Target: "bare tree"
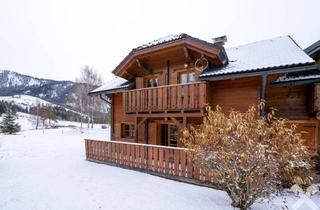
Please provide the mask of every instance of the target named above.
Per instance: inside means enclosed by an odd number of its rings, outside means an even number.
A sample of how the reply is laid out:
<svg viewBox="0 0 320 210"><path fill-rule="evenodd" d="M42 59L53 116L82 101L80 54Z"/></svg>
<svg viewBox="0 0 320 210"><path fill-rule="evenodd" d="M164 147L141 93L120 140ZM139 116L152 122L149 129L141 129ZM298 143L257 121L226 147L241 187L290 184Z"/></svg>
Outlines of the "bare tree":
<svg viewBox="0 0 320 210"><path fill-rule="evenodd" d="M101 101L94 97L89 97L88 94L91 90L101 85L102 84L102 80L101 75L100 75L93 69L88 66L85 66L85 67L81 69L80 77L76 78L76 82L80 83L80 84L75 92L75 99L74 101L79 104L80 113L81 117L81 126L82 128L83 115L86 114L87 116L87 127L89 128L91 122L91 127L93 127L94 121L94 112L101 107Z"/></svg>

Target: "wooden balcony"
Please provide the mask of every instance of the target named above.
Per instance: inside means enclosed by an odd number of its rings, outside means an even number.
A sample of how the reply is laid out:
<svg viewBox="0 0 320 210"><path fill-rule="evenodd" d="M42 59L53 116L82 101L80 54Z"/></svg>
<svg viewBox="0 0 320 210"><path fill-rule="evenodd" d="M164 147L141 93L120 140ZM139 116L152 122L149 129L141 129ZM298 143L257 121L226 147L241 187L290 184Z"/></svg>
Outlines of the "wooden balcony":
<svg viewBox="0 0 320 210"><path fill-rule="evenodd" d="M131 90L127 91L123 93L123 102L124 109L126 113L135 113L156 112L171 111L169 112L180 111L189 111L200 110L205 107L206 99L206 82L197 82L195 83L181 84L162 86L150 88L146 88Z"/></svg>

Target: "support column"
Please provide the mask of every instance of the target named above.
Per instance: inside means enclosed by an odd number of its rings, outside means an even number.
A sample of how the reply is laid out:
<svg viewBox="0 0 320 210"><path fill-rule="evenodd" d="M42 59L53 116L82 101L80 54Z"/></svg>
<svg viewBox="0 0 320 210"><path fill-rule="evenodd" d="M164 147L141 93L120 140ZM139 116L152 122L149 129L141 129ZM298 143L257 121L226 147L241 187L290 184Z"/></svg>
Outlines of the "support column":
<svg viewBox="0 0 320 210"><path fill-rule="evenodd" d="M265 102L265 93L267 81L267 74L263 74L260 79L260 101L258 102ZM265 114L265 106L263 106L262 108L261 106L260 112L260 116L265 116L266 112Z"/></svg>

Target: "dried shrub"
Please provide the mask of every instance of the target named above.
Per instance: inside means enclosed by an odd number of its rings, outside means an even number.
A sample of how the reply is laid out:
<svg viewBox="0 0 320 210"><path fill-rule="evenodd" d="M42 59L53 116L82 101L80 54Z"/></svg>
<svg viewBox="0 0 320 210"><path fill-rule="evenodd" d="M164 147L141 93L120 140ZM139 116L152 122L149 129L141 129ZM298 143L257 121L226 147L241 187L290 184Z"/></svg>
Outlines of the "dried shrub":
<svg viewBox="0 0 320 210"><path fill-rule="evenodd" d="M195 166L200 167L208 173L214 175L217 184L223 188L228 194L232 200L232 206L247 210L258 198L267 198L274 193L278 192L284 182L288 184L296 183L305 185L310 180L307 174L310 158L309 152L300 134L296 132L296 125L289 126L284 119L277 119L272 112L263 117L259 117L259 108L252 106L244 113L236 111L232 111L228 114L224 114L219 106L214 110L207 106L207 114L203 119L203 123L197 128L185 129L182 133L182 140L192 155ZM304 172L304 176L300 176L296 169Z"/></svg>

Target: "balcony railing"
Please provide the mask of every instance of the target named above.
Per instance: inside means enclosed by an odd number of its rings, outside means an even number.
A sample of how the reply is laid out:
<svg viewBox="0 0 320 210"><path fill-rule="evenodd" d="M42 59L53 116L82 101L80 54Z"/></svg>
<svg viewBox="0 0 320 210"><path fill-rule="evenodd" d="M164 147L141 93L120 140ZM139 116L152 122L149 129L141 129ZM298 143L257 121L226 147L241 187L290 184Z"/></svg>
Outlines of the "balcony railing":
<svg viewBox="0 0 320 210"><path fill-rule="evenodd" d="M124 109L127 113L142 112L172 111L176 111L187 110L185 111L198 110L205 108L206 98L206 82L197 82L195 83L182 84L162 86L150 88L146 88L131 90L127 91L123 93L123 103Z"/></svg>

